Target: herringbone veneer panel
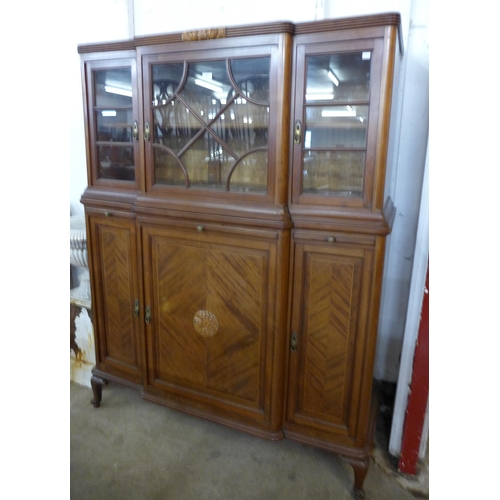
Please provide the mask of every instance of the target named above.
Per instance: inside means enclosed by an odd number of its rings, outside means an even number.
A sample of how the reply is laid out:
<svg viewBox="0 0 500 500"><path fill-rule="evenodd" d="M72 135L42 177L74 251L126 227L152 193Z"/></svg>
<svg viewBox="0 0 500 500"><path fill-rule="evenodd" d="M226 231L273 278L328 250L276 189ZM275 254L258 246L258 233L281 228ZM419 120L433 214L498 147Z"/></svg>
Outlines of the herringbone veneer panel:
<svg viewBox="0 0 500 500"><path fill-rule="evenodd" d="M105 314L107 355L116 360L131 364L135 364L134 336L130 319L134 300L131 289L132 280L131 275L132 264L129 259L131 242L129 231L125 229L107 228L103 226L99 232L101 255L102 275L102 288Z"/></svg>
<svg viewBox="0 0 500 500"><path fill-rule="evenodd" d="M353 354L356 314L359 300L360 272L362 261L358 258L331 256L311 253L307 256L304 281L305 316L303 320L303 344L302 361L303 381L299 390L298 400L301 414L328 422L347 425L351 378L351 363Z"/></svg>
<svg viewBox="0 0 500 500"><path fill-rule="evenodd" d="M158 301L156 308L159 312L159 328L156 340L157 377L163 381L190 385L194 388L232 396L257 404L262 380L261 370L262 329L266 322L262 307L265 303L266 283L263 254L234 248L226 250L216 247L200 247L184 242L172 242L159 239L154 243L152 256L157 268L157 280L154 284L154 294ZM207 311L217 318L219 328L212 337L201 336L193 324L194 315L200 311Z"/></svg>

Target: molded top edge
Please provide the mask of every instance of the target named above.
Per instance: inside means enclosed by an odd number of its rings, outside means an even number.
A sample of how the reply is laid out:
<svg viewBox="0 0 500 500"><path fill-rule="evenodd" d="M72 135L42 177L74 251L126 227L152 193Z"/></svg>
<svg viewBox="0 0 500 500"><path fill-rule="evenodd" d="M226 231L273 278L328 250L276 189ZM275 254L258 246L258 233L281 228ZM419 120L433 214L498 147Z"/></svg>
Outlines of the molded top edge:
<svg viewBox="0 0 500 500"><path fill-rule="evenodd" d="M268 34L276 34L285 33L298 35L318 32L379 26L395 25L401 31L401 18L398 12L330 19L297 23L293 23L286 21L236 26L218 27L180 32L133 37L133 39L110 42L83 44L78 45L78 53L82 54L96 52L123 50L131 50L141 46L199 40Z"/></svg>
<svg viewBox="0 0 500 500"><path fill-rule="evenodd" d="M399 27L401 26L401 17L399 13L395 12L340 18L327 19L323 20L304 22L295 24L295 35L328 31L340 30L393 25Z"/></svg>

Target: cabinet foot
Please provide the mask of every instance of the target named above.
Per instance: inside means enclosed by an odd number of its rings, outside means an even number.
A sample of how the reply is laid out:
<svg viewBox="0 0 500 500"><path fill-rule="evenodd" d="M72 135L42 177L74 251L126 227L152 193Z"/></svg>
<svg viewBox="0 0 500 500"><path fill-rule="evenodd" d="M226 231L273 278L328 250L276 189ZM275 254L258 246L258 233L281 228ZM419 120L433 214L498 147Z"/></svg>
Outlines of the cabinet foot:
<svg viewBox="0 0 500 500"><path fill-rule="evenodd" d="M369 458L363 459L353 459L345 457L346 459L351 465L354 471L354 496L355 500L361 500L365 498L365 492L363 488L363 484L368 470L369 464Z"/></svg>
<svg viewBox="0 0 500 500"><path fill-rule="evenodd" d="M93 398L91 402L95 408L99 407L102 397L102 388L107 382L103 379L95 375L92 375L91 380L91 385L93 392Z"/></svg>
<svg viewBox="0 0 500 500"><path fill-rule="evenodd" d="M365 493L363 489L359 490L354 490L354 496L355 500L363 500L365 497Z"/></svg>

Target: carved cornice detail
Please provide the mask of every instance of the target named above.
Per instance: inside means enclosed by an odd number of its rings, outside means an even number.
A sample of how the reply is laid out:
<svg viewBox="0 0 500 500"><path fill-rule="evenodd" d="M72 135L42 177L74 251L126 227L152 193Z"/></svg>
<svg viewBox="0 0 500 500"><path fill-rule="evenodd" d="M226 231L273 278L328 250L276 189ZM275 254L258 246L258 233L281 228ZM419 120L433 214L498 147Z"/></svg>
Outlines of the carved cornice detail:
<svg viewBox="0 0 500 500"><path fill-rule="evenodd" d="M182 33L181 38L183 42L190 41L208 40L222 38L226 37L226 27L219 27L217 28L189 31Z"/></svg>

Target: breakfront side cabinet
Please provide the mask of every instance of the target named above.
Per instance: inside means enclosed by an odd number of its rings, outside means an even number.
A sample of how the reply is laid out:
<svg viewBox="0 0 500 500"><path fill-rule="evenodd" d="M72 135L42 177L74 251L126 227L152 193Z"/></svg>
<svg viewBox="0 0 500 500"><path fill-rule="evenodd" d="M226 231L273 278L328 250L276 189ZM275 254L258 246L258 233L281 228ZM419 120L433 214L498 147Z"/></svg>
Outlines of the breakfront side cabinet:
<svg viewBox="0 0 500 500"><path fill-rule="evenodd" d="M273 440L286 437L340 454L354 466L356 498L364 497L363 484L370 457L376 408L372 377L386 236L390 233L394 213L386 169L393 81L399 54L399 14L390 14L295 24L287 22L212 29L135 38L127 41L78 46L81 56L88 173L88 186L82 197L86 215L96 340L96 365L91 379L96 407L101 404L102 388L109 380L137 388L143 398Z"/></svg>

